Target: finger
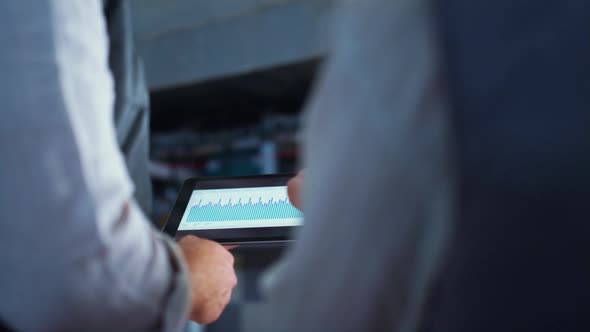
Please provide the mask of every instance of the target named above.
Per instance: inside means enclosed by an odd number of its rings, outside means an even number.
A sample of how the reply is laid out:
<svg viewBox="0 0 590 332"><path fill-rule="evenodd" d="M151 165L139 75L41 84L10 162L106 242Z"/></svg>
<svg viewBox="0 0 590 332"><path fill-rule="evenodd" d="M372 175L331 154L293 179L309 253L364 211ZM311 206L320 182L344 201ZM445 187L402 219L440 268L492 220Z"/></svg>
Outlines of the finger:
<svg viewBox="0 0 590 332"><path fill-rule="evenodd" d="M302 200L301 200L303 181L303 172L299 172L297 176L291 179L287 184L287 191L288 197L290 201L293 205L299 209L302 209Z"/></svg>
<svg viewBox="0 0 590 332"><path fill-rule="evenodd" d="M240 246L238 245L223 245L223 247L227 250L231 250L236 248Z"/></svg>

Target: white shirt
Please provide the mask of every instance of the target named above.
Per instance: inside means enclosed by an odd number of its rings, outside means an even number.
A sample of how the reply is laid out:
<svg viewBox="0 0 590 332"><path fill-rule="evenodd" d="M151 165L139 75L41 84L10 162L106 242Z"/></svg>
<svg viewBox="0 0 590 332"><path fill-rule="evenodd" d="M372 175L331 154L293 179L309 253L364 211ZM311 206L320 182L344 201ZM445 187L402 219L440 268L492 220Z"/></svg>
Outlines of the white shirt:
<svg viewBox="0 0 590 332"><path fill-rule="evenodd" d="M0 318L19 331L111 331L150 330L173 331L181 329L187 316L189 296L187 274L173 244L151 228L132 198L133 188L116 142L113 120L113 85L108 66L108 46L101 1L54 0L50 1L0 1L0 74L0 217L2 228L0 235Z"/></svg>

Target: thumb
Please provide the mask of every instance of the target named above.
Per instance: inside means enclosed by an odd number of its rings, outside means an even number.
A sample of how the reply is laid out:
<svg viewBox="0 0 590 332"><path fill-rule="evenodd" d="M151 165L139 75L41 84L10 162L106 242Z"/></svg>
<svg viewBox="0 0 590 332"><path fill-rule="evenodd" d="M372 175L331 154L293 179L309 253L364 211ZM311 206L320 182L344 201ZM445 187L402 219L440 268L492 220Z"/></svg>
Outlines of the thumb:
<svg viewBox="0 0 590 332"><path fill-rule="evenodd" d="M303 183L303 177L304 179L303 171L300 171L295 177L288 181L287 186L287 191L288 197L291 203L297 208L301 210L303 209L302 201Z"/></svg>

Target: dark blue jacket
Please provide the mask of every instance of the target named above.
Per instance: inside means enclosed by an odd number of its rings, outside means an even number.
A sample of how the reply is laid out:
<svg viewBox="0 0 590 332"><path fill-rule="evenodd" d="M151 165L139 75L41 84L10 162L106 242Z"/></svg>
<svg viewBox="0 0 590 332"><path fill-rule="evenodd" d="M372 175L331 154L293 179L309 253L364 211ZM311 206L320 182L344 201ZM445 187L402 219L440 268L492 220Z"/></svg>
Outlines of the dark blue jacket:
<svg viewBox="0 0 590 332"><path fill-rule="evenodd" d="M583 1L497 0L493 1L449 0L438 3L442 43L446 60L447 75L452 98L454 137L459 179L459 217L451 254L442 278L433 291L428 317L423 326L424 331L482 332L515 331L590 331L590 3Z"/></svg>

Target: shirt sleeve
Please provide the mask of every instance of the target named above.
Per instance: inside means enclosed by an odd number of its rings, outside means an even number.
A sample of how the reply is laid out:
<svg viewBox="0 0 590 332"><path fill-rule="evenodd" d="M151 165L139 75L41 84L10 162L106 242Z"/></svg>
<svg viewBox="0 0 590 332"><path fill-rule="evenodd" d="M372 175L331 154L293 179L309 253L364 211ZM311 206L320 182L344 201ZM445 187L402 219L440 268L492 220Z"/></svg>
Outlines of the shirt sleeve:
<svg viewBox="0 0 590 332"><path fill-rule="evenodd" d="M2 103L0 126L0 217L3 227L0 233L0 295L0 317L18 331L179 331L187 320L190 295L186 268L175 244L151 228L132 197L133 188L117 145L113 123L113 86L108 66L107 40L100 1L44 1L25 0L0 2L0 43L3 48L0 54L0 99Z"/></svg>
<svg viewBox="0 0 590 332"><path fill-rule="evenodd" d="M304 148L305 175L304 192L305 224L294 246L268 288L274 311L271 315L284 331L412 331L427 301L427 292L440 266L451 227L453 177L451 173L447 107L429 6L428 0L350 0L341 5L335 15L334 37L331 52L307 109Z"/></svg>

